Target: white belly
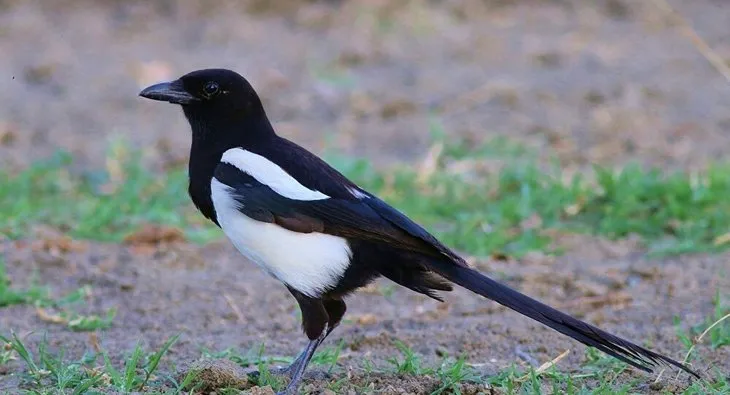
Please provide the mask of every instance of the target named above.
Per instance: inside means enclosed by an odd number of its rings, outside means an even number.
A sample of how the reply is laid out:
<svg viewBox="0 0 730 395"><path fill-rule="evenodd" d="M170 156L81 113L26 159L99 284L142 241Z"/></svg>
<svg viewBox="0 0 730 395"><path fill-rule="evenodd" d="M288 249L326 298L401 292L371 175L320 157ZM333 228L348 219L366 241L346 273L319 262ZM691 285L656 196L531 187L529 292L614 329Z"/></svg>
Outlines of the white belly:
<svg viewBox="0 0 730 395"><path fill-rule="evenodd" d="M251 219L238 210L239 203L232 198L230 192L231 188L214 178L211 183L212 198L219 224L226 235L242 254L281 281L310 297L320 296L323 291L335 285L342 277L350 262L351 254L348 242L340 237L319 233L299 233L287 230L275 224L265 223Z"/></svg>

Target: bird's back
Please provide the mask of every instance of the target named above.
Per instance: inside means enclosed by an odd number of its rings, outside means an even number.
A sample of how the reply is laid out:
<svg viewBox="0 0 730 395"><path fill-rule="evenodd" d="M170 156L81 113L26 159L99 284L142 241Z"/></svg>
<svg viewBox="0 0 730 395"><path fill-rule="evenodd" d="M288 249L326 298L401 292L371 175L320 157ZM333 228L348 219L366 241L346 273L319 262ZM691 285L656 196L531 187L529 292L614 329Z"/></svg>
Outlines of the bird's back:
<svg viewBox="0 0 730 395"><path fill-rule="evenodd" d="M274 140L266 144L262 144L244 148L265 157L275 163L304 186L312 190L318 191L332 198L350 200L356 199L357 193L363 193L358 186L323 160L306 149L291 141L275 135Z"/></svg>

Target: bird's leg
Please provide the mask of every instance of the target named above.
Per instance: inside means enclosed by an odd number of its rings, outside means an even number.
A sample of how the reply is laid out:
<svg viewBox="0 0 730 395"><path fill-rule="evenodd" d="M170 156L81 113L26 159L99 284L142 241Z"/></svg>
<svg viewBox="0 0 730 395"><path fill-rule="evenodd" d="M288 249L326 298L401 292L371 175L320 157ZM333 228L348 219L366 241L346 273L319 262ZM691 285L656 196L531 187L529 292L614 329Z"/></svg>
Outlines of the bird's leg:
<svg viewBox="0 0 730 395"><path fill-rule="evenodd" d="M306 347L298 356L293 362L285 367L280 367L269 369L269 374L276 376L287 376L291 380L294 375L294 373L298 370L298 366L302 363L306 354ZM247 376L252 379L256 380L260 376L261 372L257 370L247 372Z"/></svg>
<svg viewBox="0 0 730 395"><path fill-rule="evenodd" d="M324 299L323 304L329 318L326 333L327 337L340 323L346 311L346 306L345 302L341 299Z"/></svg>
<svg viewBox="0 0 730 395"><path fill-rule="evenodd" d="M268 373L275 376L291 376L291 372L294 366L300 362L301 354L295 361L288 365L284 367L274 367L268 369ZM246 373L249 378L256 380L260 377L261 373L259 370L251 370Z"/></svg>
<svg viewBox="0 0 730 395"><path fill-rule="evenodd" d="M305 353L303 352L298 355L298 356L292 363L285 367L277 371L277 374L286 374L290 376L291 378L292 372L296 371L296 367L300 364L303 359Z"/></svg>
<svg viewBox="0 0 730 395"><path fill-rule="evenodd" d="M273 373L275 374L280 375L287 375L291 378L292 375L295 370L296 372L297 366L301 363L304 358L306 353L306 348L305 350L301 352L298 356L292 363L287 366L283 368L277 369L277 371Z"/></svg>
<svg viewBox="0 0 730 395"><path fill-rule="evenodd" d="M322 302L327 313L329 320L325 331L324 338L322 338L317 346L323 342L335 328L339 325L346 310L346 304L340 299L324 299ZM277 370L276 374L280 374L282 375L287 374L292 379L299 366L305 358L307 353L308 347L300 353L296 360L286 367L281 369ZM313 355L308 358L311 359Z"/></svg>
<svg viewBox="0 0 730 395"><path fill-rule="evenodd" d="M305 355L305 352L301 352L295 360L288 365L284 367L277 367L269 370L269 374L280 376L287 375L291 377L293 372L295 371L297 366L301 363ZM253 377L258 377L261 373L258 371L253 371L248 373L248 376Z"/></svg>
<svg viewBox="0 0 730 395"><path fill-rule="evenodd" d="M302 326L306 335L310 340L300 356L289 366L288 371L291 379L284 392L280 392L279 395L291 395L296 394L297 389L308 364L312 357L316 349L322 342L328 334L327 329L329 318L322 299L309 297L292 288L288 288L297 301L300 307L302 314Z"/></svg>
<svg viewBox="0 0 730 395"><path fill-rule="evenodd" d="M289 367L290 381L285 390L278 395L291 395L296 394L297 389L305 371L318 346L319 346L326 337L327 333L326 331L322 331L320 337L314 340L310 340L298 359Z"/></svg>

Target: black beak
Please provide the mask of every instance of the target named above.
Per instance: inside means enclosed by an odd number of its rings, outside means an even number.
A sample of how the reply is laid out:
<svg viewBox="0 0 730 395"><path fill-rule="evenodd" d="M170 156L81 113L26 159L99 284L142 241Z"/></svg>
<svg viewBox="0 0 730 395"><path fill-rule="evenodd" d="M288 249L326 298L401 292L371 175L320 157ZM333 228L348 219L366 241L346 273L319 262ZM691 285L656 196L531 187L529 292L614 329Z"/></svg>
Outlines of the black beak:
<svg viewBox="0 0 730 395"><path fill-rule="evenodd" d="M139 96L154 100L162 101L166 101L171 103L184 105L200 100L185 90L181 81L179 80L174 80L176 81L160 83L147 87L139 93Z"/></svg>

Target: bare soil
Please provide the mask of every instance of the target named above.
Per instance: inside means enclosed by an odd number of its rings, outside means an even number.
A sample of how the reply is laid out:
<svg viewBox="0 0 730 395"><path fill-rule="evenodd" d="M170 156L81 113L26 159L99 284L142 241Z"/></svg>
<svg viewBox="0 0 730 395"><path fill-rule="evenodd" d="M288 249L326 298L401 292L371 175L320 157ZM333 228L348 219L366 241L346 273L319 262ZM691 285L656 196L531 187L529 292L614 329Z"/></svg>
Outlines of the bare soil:
<svg viewBox="0 0 730 395"><path fill-rule="evenodd" d="M125 355L140 339L148 348L157 349L169 337L181 331L182 337L166 358L183 367L199 359L202 348L217 351L231 347L244 353L265 344L267 355L294 356L304 344L296 304L284 287L241 258L227 242L222 241L199 247L181 243L163 244L156 247L88 243L82 251L63 254L52 253L25 242L8 242L3 246L9 272L15 284L26 284L37 274L41 283L52 284L54 294L60 296L88 284L94 289L88 301L88 312L101 312L113 307L119 310L112 327L95 336L48 322L30 306L15 306L2 309L0 328L9 328L26 337L29 345L37 345L46 330L52 347L64 347L68 358L78 358L99 346L113 355ZM484 272L508 276L507 283L548 303L630 339L651 344L656 349L681 360L686 351L677 340L672 318L681 317L683 323L699 323L712 313L711 301L716 290L730 287L726 276L728 255L684 257L660 261L646 259L623 243L608 242L583 236L569 236L563 243L574 248L566 256L508 262L477 262L477 267ZM388 359L398 355L393 344L398 339L423 356L425 365L436 365L444 355L463 356L483 374L493 375L514 363L524 366L530 361L547 362L566 350L572 351L559 365L563 370L579 366L585 359L582 346L526 318L460 289L448 295L446 303L439 303L401 288L384 292L385 280L350 298L348 319L327 342L332 346L343 339L345 346L339 363L346 373L338 370L333 374L348 375L353 386L378 377L377 389L413 387L408 393L429 393L437 387L435 380L381 374L370 377L363 369L364 358L385 369ZM700 371L711 367L729 369L730 349L713 350L700 345ZM636 378L640 373L629 371L624 379Z"/></svg>
<svg viewBox="0 0 730 395"><path fill-rule="evenodd" d="M528 0L512 3L495 1L396 2L379 1L319 2L219 2L202 6L196 2L82 1L0 1L0 164L16 170L60 148L73 152L80 167L101 166L110 140L121 137L144 150L151 167L185 162L189 141L188 127L177 108L141 101L136 95L144 85L203 67L229 67L245 74L259 91L280 133L320 153L328 143L344 153L368 157L380 165L419 160L429 148L431 112L441 117L449 136L479 141L502 135L523 143L546 155L556 153L566 167L580 167L593 163L620 165L633 161L665 167L697 168L726 156L730 125L728 85L654 2L602 1L593 2ZM265 342L267 354L294 355L303 344L296 305L284 288L244 260L225 240L201 247L176 241L151 247L89 243L81 251L53 254L28 241L1 243L8 271L15 284L28 284L34 272L59 295L85 284L94 286L88 310L119 309L112 327L100 333L99 342L112 355L130 351L138 340L153 348L181 330L182 336L167 358L182 366L199 359L201 348L246 350ZM485 273L504 274L508 283L555 306L681 360L685 351L675 335L674 316L687 325L700 323L713 312L712 299L717 289L728 290L728 255L649 259L633 242L613 242L581 236L560 237L568 254L554 259L532 257L517 261L476 262ZM400 339L433 363L443 355L463 355L485 374L494 374L512 363L525 364L525 354L542 364L570 348L561 369L576 367L583 361L583 347L525 318L459 289L443 305L399 288L386 297L374 287L349 299L349 318L327 343L345 342L340 374L355 385L369 379L362 370L363 357L383 366L395 352L393 342ZM43 320L30 305L0 309L0 328L24 335L48 331L50 343L79 358L97 339ZM721 56L730 60L730 7L719 1L672 2ZM379 375L373 386L385 393L429 393L437 384L426 379ZM697 368L730 371L730 350L700 346ZM309 380L309 391L324 391L324 380ZM0 371L0 391L9 388ZM665 389L682 388L668 379ZM624 374L626 381L640 374L632 371ZM42 336L33 334L27 341L37 343Z"/></svg>

